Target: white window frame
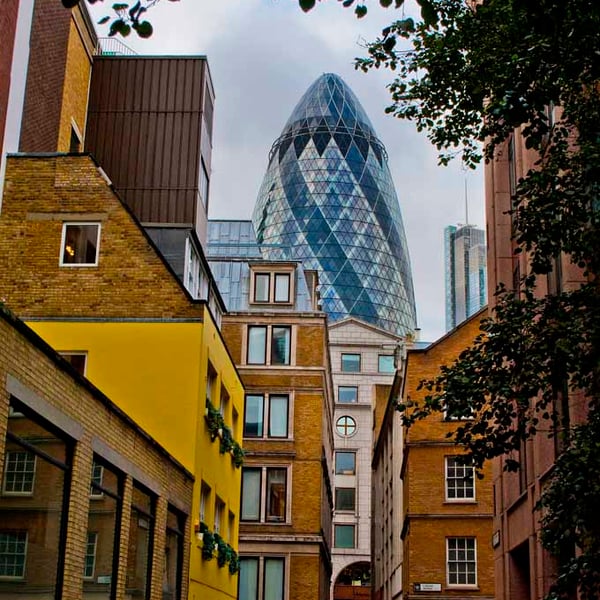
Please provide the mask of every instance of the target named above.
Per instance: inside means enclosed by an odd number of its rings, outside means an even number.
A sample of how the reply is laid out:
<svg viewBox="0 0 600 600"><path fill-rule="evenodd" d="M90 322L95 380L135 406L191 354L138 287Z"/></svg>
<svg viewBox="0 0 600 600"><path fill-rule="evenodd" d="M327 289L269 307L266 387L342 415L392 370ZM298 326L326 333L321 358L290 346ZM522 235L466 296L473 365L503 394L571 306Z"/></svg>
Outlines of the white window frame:
<svg viewBox="0 0 600 600"><path fill-rule="evenodd" d="M210 503L211 491L211 487L204 481L202 481L201 484L200 513L199 516L201 522L207 524L207 510Z"/></svg>
<svg viewBox="0 0 600 600"><path fill-rule="evenodd" d="M244 412L243 435L244 439L255 440L276 440L274 441L288 440L293 438L292 432L293 414L293 394L289 392L277 393L258 393L246 393L244 399ZM287 434L284 436L272 436L269 432L271 409L271 398L287 397ZM246 423L246 401L249 396L262 397L263 401L262 420L262 435L252 436L245 435Z"/></svg>
<svg viewBox="0 0 600 600"><path fill-rule="evenodd" d="M287 525L291 523L291 506L292 472L291 465L272 464L266 465L255 465L249 464L242 468L260 470L259 520L245 519L240 511L240 522L273 525ZM267 505L268 501L267 494L267 474L270 469L280 469L286 471L286 478L285 482L286 488L286 500L285 515L282 521L267 519ZM242 484L241 494L243 497L243 486ZM242 506L242 499L239 505Z"/></svg>
<svg viewBox="0 0 600 600"><path fill-rule="evenodd" d="M245 334L244 346L245 348L244 357L245 365L255 367L273 366L279 368L285 368L295 365L295 356L296 326L289 324L275 324L253 323L247 325L244 330ZM289 362L285 363L272 363L272 354L273 328L287 328L289 331ZM262 328L266 329L265 340L264 362L249 362L250 338L250 330L253 328Z"/></svg>
<svg viewBox="0 0 600 600"><path fill-rule="evenodd" d="M21 554L13 554L9 556L23 556L23 569L21 574L17 575L12 575L0 574L0 581L5 581L24 580L27 566L28 542L28 532L21 530L2 530L0 533L5 534L24 535L24 552Z"/></svg>
<svg viewBox="0 0 600 600"><path fill-rule="evenodd" d="M97 267L99 262L101 231L102 227L101 222L85 221L66 221L63 222L60 247L59 262L60 267L74 268ZM66 234L68 226L91 226L89 225L97 226L96 247L96 251L95 262L91 263L65 263L63 259L64 255L66 239Z"/></svg>
<svg viewBox="0 0 600 600"><path fill-rule="evenodd" d="M33 495L35 488L35 481L37 470L37 456L32 452L25 450L7 450L5 454L5 458L4 473L2 485L2 494L8 496L19 496L24 497ZM32 474L31 489L22 491L8 490L7 487L7 475L12 472L16 475ZM27 455L33 458L33 471L9 471L8 467L10 455L21 454Z"/></svg>
<svg viewBox="0 0 600 600"><path fill-rule="evenodd" d="M200 259L189 237L186 238L184 268L184 275L183 279L185 287L193 298L198 299L200 298L201 288L201 266Z"/></svg>
<svg viewBox="0 0 600 600"><path fill-rule="evenodd" d="M96 567L97 544L98 538L98 533L87 531L86 547L86 551L84 557L84 569L83 578L86 580L93 580ZM92 558L92 562L91 575L86 571L87 563L87 559L90 555ZM88 551L90 547L90 539L93 535L93 552L90 554Z"/></svg>
<svg viewBox="0 0 600 600"><path fill-rule="evenodd" d="M224 501L216 494L215 499L213 532L220 534L222 529L223 523L222 523L226 510L226 506Z"/></svg>
<svg viewBox="0 0 600 600"><path fill-rule="evenodd" d="M476 588L478 584L478 580L477 541L476 537L472 536L455 536L446 538L446 579L448 587L457 588ZM452 564L469 563L474 562L475 568L475 581L471 583L459 583L450 581L450 554L451 550L450 546L451 540L462 540L467 542L472 540L473 542L474 561L464 560L466 561L452 561ZM465 551L469 551L468 547Z"/></svg>
<svg viewBox="0 0 600 600"><path fill-rule="evenodd" d="M459 463L451 465L453 463L457 460L457 455L445 456L445 498L446 502L457 503L471 503L476 502L476 491L474 467L469 465L462 465ZM462 486L466 493L466 472L464 477L450 477L449 470L451 466L458 469L471 470L472 492L472 496L456 497L450 497L450 482L452 481Z"/></svg>

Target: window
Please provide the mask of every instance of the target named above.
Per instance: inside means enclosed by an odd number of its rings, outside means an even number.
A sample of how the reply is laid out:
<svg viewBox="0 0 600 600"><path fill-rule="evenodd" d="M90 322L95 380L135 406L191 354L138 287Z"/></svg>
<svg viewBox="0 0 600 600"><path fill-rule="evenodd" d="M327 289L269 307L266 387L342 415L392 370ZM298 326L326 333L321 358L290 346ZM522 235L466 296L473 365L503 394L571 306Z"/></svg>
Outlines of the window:
<svg viewBox="0 0 600 600"><path fill-rule="evenodd" d="M270 290L270 273L256 273L254 276L254 302L262 302L266 303L269 302Z"/></svg>
<svg viewBox="0 0 600 600"><path fill-rule="evenodd" d="M201 491L200 514L200 521L206 523L207 516L208 512L207 509L209 505L210 501L211 489L205 482L201 482Z"/></svg>
<svg viewBox="0 0 600 600"><path fill-rule="evenodd" d="M341 511L355 511L355 502L356 492L355 488L336 488L335 493L335 506L336 510Z"/></svg>
<svg viewBox="0 0 600 600"><path fill-rule="evenodd" d="M341 416L336 422L336 430L340 435L345 436L349 436L353 435L356 431L356 421L352 417L348 416Z"/></svg>
<svg viewBox="0 0 600 600"><path fill-rule="evenodd" d="M342 353L341 358L341 370L344 372L360 372L361 368L361 354Z"/></svg>
<svg viewBox="0 0 600 600"><path fill-rule="evenodd" d="M338 524L334 526L334 547L339 548L355 548L355 525L344 525Z"/></svg>
<svg viewBox="0 0 600 600"><path fill-rule="evenodd" d="M289 397L286 395L270 395L252 394L245 397L244 437L262 437L265 435L270 438L288 438L289 406ZM266 431L264 425L265 417L268 424Z"/></svg>
<svg viewBox="0 0 600 600"><path fill-rule="evenodd" d="M91 474L90 497L95 498L103 498L103 493L101 489L103 482L103 466L95 461L93 461L92 465Z"/></svg>
<svg viewBox="0 0 600 600"><path fill-rule="evenodd" d="M201 160L200 169L200 192L201 200L205 208L209 207L208 206L209 180L208 173L203 160Z"/></svg>
<svg viewBox="0 0 600 600"><path fill-rule="evenodd" d="M27 532L23 531L0 531L0 577L20 578L24 578L27 550Z"/></svg>
<svg viewBox="0 0 600 600"><path fill-rule="evenodd" d="M85 376L86 372L87 354L84 352L60 352L61 357L65 359L80 375Z"/></svg>
<svg viewBox="0 0 600 600"><path fill-rule="evenodd" d="M186 241L185 255L184 272L184 277L183 279L185 287L193 298L200 298L201 290L201 271L200 260L191 240L188 238Z"/></svg>
<svg viewBox="0 0 600 600"><path fill-rule="evenodd" d="M245 521L268 522L285 522L287 517L287 468L273 467L243 467L242 474L241 520Z"/></svg>
<svg viewBox="0 0 600 600"><path fill-rule="evenodd" d="M9 404L16 410L24 415L19 419L7 419L4 487L14 491L0 497L0 574L3 578L2 585L2 595L8 599L23 596L23 577L39 590L43 589L47 598L63 597L61 570L66 550L66 538L60 533L64 531L66 515L63 509L70 503L70 487L73 446L72 440L34 413L30 409L12 397ZM29 499L16 501L14 494L30 494L34 491L34 500ZM85 536L81 541L83 552L85 545ZM83 567L81 563L79 574L82 578ZM21 527L21 523L27 523L27 530Z"/></svg>
<svg viewBox="0 0 600 600"><path fill-rule="evenodd" d="M88 532L87 536L86 549L84 561L84 578L90 579L94 577L95 564L96 558L96 550L98 535L96 532Z"/></svg>
<svg viewBox="0 0 600 600"><path fill-rule="evenodd" d="M240 568L238 584L238 600L284 600L285 596L285 559L277 557L245 557L240 557Z"/></svg>
<svg viewBox="0 0 600 600"><path fill-rule="evenodd" d="M118 535L122 509L122 488L124 479L122 474L118 472L109 463L103 463L100 457L94 456L90 479L91 497L102 500L90 503L88 515L87 529L90 534L97 531L94 552L94 558L92 563L91 542L89 536L86 548L86 559L84 565L84 577L87 569L92 569L88 579L84 579L83 586L83 597L112 598L116 592L116 571L118 567L113 559L116 554L119 541Z"/></svg>
<svg viewBox="0 0 600 600"><path fill-rule="evenodd" d="M475 492L474 471L473 466L462 464L459 458L455 457L446 457L446 499L450 501L471 500L475 499Z"/></svg>
<svg viewBox="0 0 600 600"><path fill-rule="evenodd" d="M252 298L254 303L274 303L289 304L291 301L291 272L254 272L252 282L253 291Z"/></svg>
<svg viewBox="0 0 600 600"><path fill-rule="evenodd" d="M342 475L356 475L356 456L355 452L340 451L335 453L335 473Z"/></svg>
<svg viewBox="0 0 600 600"><path fill-rule="evenodd" d="M230 511L229 510L228 517L227 542L232 543L235 538L235 514Z"/></svg>
<svg viewBox="0 0 600 600"><path fill-rule="evenodd" d="M354 386L338 386L338 403L353 403L357 402L358 398L358 388Z"/></svg>
<svg viewBox="0 0 600 600"><path fill-rule="evenodd" d="M6 494L31 495L34 489L36 458L31 451L6 451L3 491Z"/></svg>
<svg viewBox="0 0 600 600"><path fill-rule="evenodd" d="M218 497L216 497L215 503L214 522L214 526L213 531L216 533L221 533L222 529L222 523L225 513L225 503Z"/></svg>
<svg viewBox="0 0 600 600"><path fill-rule="evenodd" d="M267 357L271 357L268 364L275 365L290 365L291 337L291 327L287 326L270 326L263 325L259 326L248 326L247 364L267 364Z"/></svg>
<svg viewBox="0 0 600 600"><path fill-rule="evenodd" d="M162 600L175 600L181 598L181 589L183 569L185 518L184 514L169 506L167 514L166 534L162 591Z"/></svg>
<svg viewBox="0 0 600 600"><path fill-rule="evenodd" d="M447 538L447 577L448 585L477 585L476 541L475 538L467 537L461 538Z"/></svg>
<svg viewBox="0 0 600 600"><path fill-rule="evenodd" d="M145 598L149 597L152 566L152 543L154 523L155 498L134 482L130 517L129 550L127 554L126 581L126 596Z"/></svg>
<svg viewBox="0 0 600 600"><path fill-rule="evenodd" d="M73 122L71 125L70 137L69 150L70 153L77 153L81 152L82 143L81 140L81 136L76 126Z"/></svg>
<svg viewBox="0 0 600 600"><path fill-rule="evenodd" d="M100 231L100 223L64 223L62 235L60 261L60 266L96 266L98 263L98 254Z"/></svg>
<svg viewBox="0 0 600 600"><path fill-rule="evenodd" d="M395 359L394 355L378 355L378 372L383 373L395 373Z"/></svg>

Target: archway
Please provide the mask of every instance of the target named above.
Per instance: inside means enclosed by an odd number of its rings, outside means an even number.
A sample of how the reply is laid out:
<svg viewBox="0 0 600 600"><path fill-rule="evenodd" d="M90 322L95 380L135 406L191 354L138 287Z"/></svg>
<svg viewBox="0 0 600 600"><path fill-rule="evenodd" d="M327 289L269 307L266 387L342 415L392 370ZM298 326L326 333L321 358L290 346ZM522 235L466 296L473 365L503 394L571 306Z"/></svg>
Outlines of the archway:
<svg viewBox="0 0 600 600"><path fill-rule="evenodd" d="M370 599L371 589L371 563L364 561L350 564L339 573L334 586L333 600L363 600Z"/></svg>

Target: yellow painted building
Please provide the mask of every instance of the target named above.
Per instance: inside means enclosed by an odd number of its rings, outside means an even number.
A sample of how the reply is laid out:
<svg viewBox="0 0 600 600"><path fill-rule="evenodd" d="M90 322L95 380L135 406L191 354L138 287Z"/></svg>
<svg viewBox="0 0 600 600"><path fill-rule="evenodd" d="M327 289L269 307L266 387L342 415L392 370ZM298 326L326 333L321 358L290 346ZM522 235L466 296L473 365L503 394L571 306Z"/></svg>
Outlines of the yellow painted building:
<svg viewBox="0 0 600 600"><path fill-rule="evenodd" d="M189 600L236 598L237 582L231 551L237 549L241 473L232 451L239 447L236 442L227 445L229 431L233 440L242 439L243 386L219 331L218 299L197 300L192 298L126 206L119 200L90 156L56 155L41 157L9 157L0 226L0 298L4 298L7 306L67 359L195 476L191 515L187 515L185 540L189 542L182 571L189 574ZM213 559L206 559L205 529L210 534L218 532L224 542L215 546ZM210 430L218 413L219 432ZM207 398L214 409L207 410Z"/></svg>

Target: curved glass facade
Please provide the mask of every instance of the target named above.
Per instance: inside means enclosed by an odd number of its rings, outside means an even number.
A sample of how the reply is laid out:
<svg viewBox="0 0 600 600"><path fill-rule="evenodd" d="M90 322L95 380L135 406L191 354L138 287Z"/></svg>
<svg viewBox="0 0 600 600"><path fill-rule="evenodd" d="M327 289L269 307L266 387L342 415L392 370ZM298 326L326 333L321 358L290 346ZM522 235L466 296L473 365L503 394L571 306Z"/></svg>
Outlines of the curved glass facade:
<svg viewBox="0 0 600 600"><path fill-rule="evenodd" d="M301 99L271 150L268 169L262 184L254 211L253 221L257 239L265 258L280 258L284 248L289 258L303 260L304 266L318 271L323 309L334 322L351 315L391 332L402 334L412 331L416 325L413 288L409 257L399 205L387 163L387 155L358 99L340 77L334 74L324 74L314 82Z"/></svg>

